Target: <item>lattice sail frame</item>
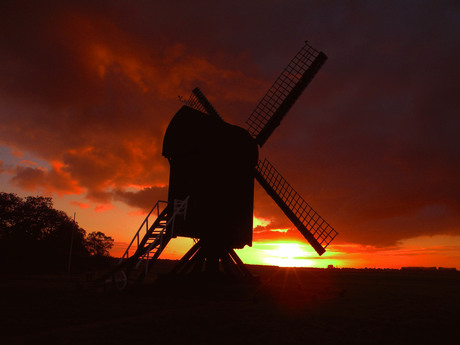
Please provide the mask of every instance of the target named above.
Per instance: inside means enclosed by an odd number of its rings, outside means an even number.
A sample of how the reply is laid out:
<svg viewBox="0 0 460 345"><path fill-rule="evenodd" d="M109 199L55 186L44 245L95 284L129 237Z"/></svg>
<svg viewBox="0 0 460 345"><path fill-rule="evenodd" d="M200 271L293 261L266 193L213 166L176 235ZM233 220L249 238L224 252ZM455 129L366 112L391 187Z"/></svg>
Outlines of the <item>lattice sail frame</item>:
<svg viewBox="0 0 460 345"><path fill-rule="evenodd" d="M188 100L187 101L180 98L180 101L194 109L214 117L218 119L224 121L220 115L206 97L197 86L192 92Z"/></svg>
<svg viewBox="0 0 460 345"><path fill-rule="evenodd" d="M278 205L313 247L319 255L322 255L327 247L338 234L297 192L292 187L271 164L268 160L259 161L256 167L256 178L262 186Z"/></svg>
<svg viewBox="0 0 460 345"><path fill-rule="evenodd" d="M305 42L305 44L291 61L267 92L247 120L248 131L261 147L286 114L326 60L327 56L323 53L318 51Z"/></svg>

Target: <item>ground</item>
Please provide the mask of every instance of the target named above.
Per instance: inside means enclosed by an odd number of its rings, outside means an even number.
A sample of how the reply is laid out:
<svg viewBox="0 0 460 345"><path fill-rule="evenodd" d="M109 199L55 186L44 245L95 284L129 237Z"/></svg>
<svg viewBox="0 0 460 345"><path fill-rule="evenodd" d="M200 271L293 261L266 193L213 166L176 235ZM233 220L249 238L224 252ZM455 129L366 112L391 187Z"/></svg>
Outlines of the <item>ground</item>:
<svg viewBox="0 0 460 345"><path fill-rule="evenodd" d="M155 273L168 272L171 262L160 262L153 275L137 288L122 292L87 290L85 275L66 276L48 275L10 275L0 280L1 302L1 324L0 344L133 344L137 343L160 344L430 344L444 342L451 343L460 336L460 272L409 272L394 270L310 269L249 266L250 270L259 277L259 284L225 283L221 281L209 282L157 280Z"/></svg>

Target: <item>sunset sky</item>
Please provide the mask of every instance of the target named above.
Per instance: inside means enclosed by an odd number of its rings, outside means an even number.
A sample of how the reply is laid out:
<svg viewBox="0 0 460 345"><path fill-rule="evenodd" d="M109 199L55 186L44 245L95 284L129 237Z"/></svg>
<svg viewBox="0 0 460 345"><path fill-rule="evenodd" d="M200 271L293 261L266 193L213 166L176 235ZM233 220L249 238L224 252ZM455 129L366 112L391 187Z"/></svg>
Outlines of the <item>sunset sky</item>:
<svg viewBox="0 0 460 345"><path fill-rule="evenodd" d="M340 234L320 259L259 185L255 191L255 219L254 246L238 251L245 263L303 266L376 267L427 266L460 267L460 2L451 1L173 1L2 1L0 13L0 192L52 196L56 207L72 215L86 231L102 231L116 240L113 255L121 254L155 201L167 198L169 164L161 154L164 131L181 104L177 96L188 97L192 89L198 85L226 121L244 127L248 115L306 39L329 59L260 152ZM180 258L193 242L180 238L169 245L162 258Z"/></svg>

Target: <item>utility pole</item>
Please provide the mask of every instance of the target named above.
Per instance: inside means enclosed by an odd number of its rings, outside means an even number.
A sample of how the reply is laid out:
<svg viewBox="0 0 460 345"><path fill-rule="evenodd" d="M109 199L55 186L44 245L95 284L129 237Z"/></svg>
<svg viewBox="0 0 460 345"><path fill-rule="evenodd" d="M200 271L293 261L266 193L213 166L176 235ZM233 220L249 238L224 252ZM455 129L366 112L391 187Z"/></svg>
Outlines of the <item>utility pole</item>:
<svg viewBox="0 0 460 345"><path fill-rule="evenodd" d="M72 253L73 249L74 235L74 227L72 227L71 236L70 248L69 252L68 265L68 274L70 277L71 265ZM73 219L73 220L75 224L76 213L75 211Z"/></svg>

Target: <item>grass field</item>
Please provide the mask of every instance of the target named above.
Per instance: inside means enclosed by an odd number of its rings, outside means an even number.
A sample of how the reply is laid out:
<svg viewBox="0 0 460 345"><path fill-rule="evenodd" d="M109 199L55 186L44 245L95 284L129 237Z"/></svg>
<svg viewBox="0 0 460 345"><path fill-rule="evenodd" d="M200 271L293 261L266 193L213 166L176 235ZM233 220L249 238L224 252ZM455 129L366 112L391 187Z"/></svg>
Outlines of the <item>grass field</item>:
<svg viewBox="0 0 460 345"><path fill-rule="evenodd" d="M76 276L4 276L0 282L1 297L0 344L276 344L437 344L441 343L454 344L460 339L460 272L407 272L395 270L309 269L249 266L250 270L260 278L259 284L225 284L220 282L166 281L155 281L155 273L138 288L121 293L103 292L78 288L85 278ZM160 262L156 269L157 274L168 271L171 262Z"/></svg>

